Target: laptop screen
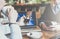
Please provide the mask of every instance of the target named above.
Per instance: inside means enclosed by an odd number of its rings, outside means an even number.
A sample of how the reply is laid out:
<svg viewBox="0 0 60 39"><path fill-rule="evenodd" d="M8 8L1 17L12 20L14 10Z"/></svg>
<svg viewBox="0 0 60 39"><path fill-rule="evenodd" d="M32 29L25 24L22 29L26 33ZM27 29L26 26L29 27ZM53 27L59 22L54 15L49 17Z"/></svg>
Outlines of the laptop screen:
<svg viewBox="0 0 60 39"><path fill-rule="evenodd" d="M26 12L20 12L18 13L18 17L17 21L20 21L21 28L22 27L26 28L35 27L36 23L36 21L35 12L32 12L32 13L29 20L24 19L23 21L22 17L25 17L27 15ZM27 23L23 22L25 21L29 21Z"/></svg>

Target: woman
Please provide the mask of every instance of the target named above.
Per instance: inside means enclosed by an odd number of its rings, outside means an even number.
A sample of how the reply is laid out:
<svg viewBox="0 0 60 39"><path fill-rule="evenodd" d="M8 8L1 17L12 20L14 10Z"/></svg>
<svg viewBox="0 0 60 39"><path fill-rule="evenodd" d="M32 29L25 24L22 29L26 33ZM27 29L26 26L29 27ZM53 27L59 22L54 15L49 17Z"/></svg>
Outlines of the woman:
<svg viewBox="0 0 60 39"><path fill-rule="evenodd" d="M10 5L5 6L6 4L5 0L0 0L0 12L2 9L2 14L5 14L2 16L6 15L4 16L10 21L8 23L10 27L11 35L11 39L22 39L21 29L20 28L16 21L17 19L18 14L16 10L14 9L15 8ZM2 36L4 39L8 39L7 38L4 34L5 38ZM2 24L7 24L3 22ZM0 39L2 39L1 37ZM4 4L1 4L2 3Z"/></svg>
<svg viewBox="0 0 60 39"><path fill-rule="evenodd" d="M54 1L56 0L54 0L53 3L54 4L49 4L47 5L43 15L41 16L40 21L41 23L41 21L46 23L48 27L50 25L51 25L52 20L53 21L59 23L60 23L60 12L59 14L60 10L60 5L59 7L60 3L59 5L60 1L59 3L55 1L57 1L59 0ZM57 5L56 6L56 4L57 4Z"/></svg>

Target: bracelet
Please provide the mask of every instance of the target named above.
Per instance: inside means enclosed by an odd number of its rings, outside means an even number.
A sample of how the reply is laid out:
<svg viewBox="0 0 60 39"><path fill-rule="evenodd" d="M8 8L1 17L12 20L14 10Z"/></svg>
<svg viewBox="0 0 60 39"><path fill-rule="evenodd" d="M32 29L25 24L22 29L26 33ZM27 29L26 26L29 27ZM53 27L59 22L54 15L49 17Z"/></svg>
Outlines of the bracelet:
<svg viewBox="0 0 60 39"><path fill-rule="evenodd" d="M11 25L12 24L17 24L15 23L3 23L4 25L7 24Z"/></svg>

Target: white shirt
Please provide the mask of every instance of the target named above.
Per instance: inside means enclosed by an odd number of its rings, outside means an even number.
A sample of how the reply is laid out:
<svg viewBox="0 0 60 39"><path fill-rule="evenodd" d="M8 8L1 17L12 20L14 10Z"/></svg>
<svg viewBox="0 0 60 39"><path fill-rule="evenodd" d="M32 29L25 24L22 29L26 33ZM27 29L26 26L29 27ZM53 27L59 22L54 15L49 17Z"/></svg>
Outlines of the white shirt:
<svg viewBox="0 0 60 39"><path fill-rule="evenodd" d="M53 5L53 10L54 14L57 14L60 10L60 0L56 0L56 3L54 7Z"/></svg>

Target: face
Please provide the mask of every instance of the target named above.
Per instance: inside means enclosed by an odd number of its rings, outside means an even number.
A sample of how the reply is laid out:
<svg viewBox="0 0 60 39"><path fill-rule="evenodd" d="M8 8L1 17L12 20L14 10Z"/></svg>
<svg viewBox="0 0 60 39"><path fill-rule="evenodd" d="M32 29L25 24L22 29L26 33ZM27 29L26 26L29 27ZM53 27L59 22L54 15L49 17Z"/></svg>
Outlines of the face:
<svg viewBox="0 0 60 39"><path fill-rule="evenodd" d="M32 13L32 11L27 11L27 15L30 16Z"/></svg>

